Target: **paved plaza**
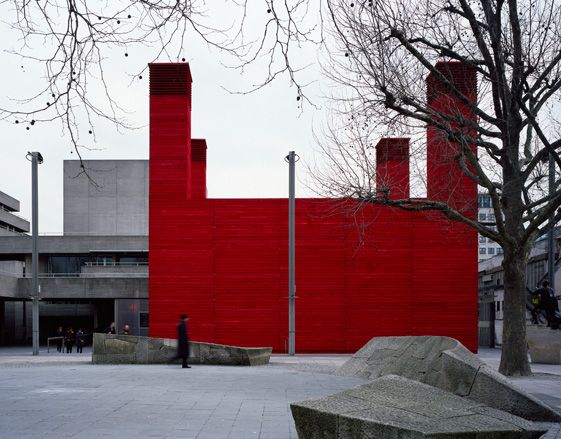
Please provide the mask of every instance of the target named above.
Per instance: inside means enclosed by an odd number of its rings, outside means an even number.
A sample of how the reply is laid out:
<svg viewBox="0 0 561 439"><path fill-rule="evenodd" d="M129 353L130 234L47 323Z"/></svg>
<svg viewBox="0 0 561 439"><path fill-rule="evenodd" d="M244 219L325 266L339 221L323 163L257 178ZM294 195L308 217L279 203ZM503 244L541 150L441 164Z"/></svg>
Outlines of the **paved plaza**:
<svg viewBox="0 0 561 439"><path fill-rule="evenodd" d="M324 356L273 356L270 365L254 367L196 366L186 370L174 365L92 365L90 349L81 354L65 354L42 351L39 357L30 356L30 348L1 348L0 356L0 438L7 438L145 438L250 439L285 439L297 437L289 406L290 402L331 394L364 383L361 379L336 376L333 372L350 357L342 355ZM561 411L561 366L533 365L534 377L513 380L521 387ZM500 351L487 349L480 352L480 358L497 368ZM552 424L546 439L561 438L560 427Z"/></svg>

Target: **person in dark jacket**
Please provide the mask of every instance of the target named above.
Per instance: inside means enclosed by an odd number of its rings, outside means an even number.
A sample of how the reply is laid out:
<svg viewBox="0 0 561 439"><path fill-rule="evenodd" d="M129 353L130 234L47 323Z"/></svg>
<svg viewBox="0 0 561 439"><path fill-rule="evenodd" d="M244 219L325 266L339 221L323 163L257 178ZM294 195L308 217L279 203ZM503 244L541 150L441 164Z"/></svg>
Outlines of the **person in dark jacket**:
<svg viewBox="0 0 561 439"><path fill-rule="evenodd" d="M76 333L76 341L77 353L82 353L82 350L85 343L85 335L82 330L83 329L78 329L78 331Z"/></svg>
<svg viewBox="0 0 561 439"><path fill-rule="evenodd" d="M558 301L553 290L549 285L549 281L542 281L542 287L537 290L536 293L539 298L539 307L545 311L548 324L552 329L558 329L561 323L561 317L559 313Z"/></svg>
<svg viewBox="0 0 561 439"><path fill-rule="evenodd" d="M56 333L56 337L60 337L61 338L57 338L56 343L57 348L57 352L62 352L63 343L64 335L63 327L61 326L60 325L57 329Z"/></svg>
<svg viewBox="0 0 561 439"><path fill-rule="evenodd" d="M72 348L74 344L75 340L75 336L74 332L72 328L68 328L65 336L64 343L66 347L66 353L72 353Z"/></svg>
<svg viewBox="0 0 561 439"><path fill-rule="evenodd" d="M177 353L176 358L182 358L182 368L190 368L187 362L189 354L189 347L188 330L187 326L188 316L184 314L181 314L179 322L177 326Z"/></svg>

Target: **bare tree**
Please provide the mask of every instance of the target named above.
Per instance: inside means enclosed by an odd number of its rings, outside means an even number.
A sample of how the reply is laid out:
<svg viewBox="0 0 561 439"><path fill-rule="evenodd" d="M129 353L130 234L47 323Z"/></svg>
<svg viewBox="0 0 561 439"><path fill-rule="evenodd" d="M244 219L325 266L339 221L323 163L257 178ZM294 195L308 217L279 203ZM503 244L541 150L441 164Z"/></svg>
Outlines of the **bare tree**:
<svg viewBox="0 0 561 439"><path fill-rule="evenodd" d="M242 71L255 64L262 66L264 71L259 80L242 93L257 91L281 76L288 76L291 85L296 88L295 98L302 103L307 100L298 78L298 72L303 66L295 66L291 58L293 47L315 42L315 25L306 22L311 2L307 0L278 4L271 2L250 2L246 0L229 0L213 5L203 0L117 0L109 2L93 2L85 0L44 0L32 1L2 0L0 6L4 25L20 37L15 47L3 47L6 51L22 60L22 64L38 66L42 74L36 78L37 90L32 91L29 96L11 96L12 102L0 109L0 119L21 125L28 130L38 123L59 121L74 150L80 158L82 148L92 148L95 140L95 125L106 120L119 129L134 128L128 118L126 104L114 99L115 81L107 72L111 56L119 52L128 60L130 50L142 48L145 57L138 61L130 63L130 81L142 80L149 61L187 61L189 42L194 38L207 44L216 53L223 54L222 62Z"/></svg>
<svg viewBox="0 0 561 439"><path fill-rule="evenodd" d="M561 218L561 192L558 182L550 194L547 189L548 157L552 157L554 166L560 167L561 135L557 118L561 83L561 4L554 0L451 0L447 1L375 0L353 2L328 0L330 38L330 56L326 68L327 75L345 91L335 97L339 104L337 118L344 121L343 126L331 128L321 144L329 165L315 173L322 191L334 196L354 198L366 203L385 204L408 210L432 210L451 220L463 222L501 245L504 251L504 314L503 347L500 370L505 375L527 375L531 373L526 346L526 293L525 270L530 250L536 238ZM393 199L377 192L372 166L374 137L382 133L397 134L406 132L417 140L425 129L438 133L447 140L457 172L483 188L490 194L497 226L478 221L472 209L463 208L438 194L428 194L428 198ZM438 61L459 62L477 74L479 89L477 98L470 96L440 68L435 67ZM444 106L433 106L425 85L427 77L437 80L446 93L454 98Z"/></svg>

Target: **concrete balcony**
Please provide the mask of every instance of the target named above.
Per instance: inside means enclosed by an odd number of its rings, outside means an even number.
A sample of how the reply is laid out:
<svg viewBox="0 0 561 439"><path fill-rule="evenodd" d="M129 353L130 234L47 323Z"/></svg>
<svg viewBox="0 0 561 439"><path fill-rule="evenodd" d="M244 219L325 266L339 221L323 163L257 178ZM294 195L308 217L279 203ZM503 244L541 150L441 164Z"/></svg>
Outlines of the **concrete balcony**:
<svg viewBox="0 0 561 439"><path fill-rule="evenodd" d="M148 278L147 274L143 276L124 276L117 273L113 274L107 273L102 276L96 275L91 276L79 275L75 276L39 277L40 295L41 299L101 299L105 298L110 299L148 299ZM30 277L18 279L17 293L16 298L27 298L31 297L32 281Z"/></svg>

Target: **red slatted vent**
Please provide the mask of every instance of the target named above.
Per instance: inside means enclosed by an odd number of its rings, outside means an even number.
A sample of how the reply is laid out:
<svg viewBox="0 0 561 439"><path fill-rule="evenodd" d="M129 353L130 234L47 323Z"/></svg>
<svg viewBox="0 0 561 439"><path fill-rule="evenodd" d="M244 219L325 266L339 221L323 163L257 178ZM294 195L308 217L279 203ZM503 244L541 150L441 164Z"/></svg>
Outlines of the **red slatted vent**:
<svg viewBox="0 0 561 439"><path fill-rule="evenodd" d="M477 98L477 74L475 68L470 65L458 62L437 62L436 69L449 81L450 81L457 90L469 99L475 102ZM450 94L452 91L431 72L427 78L427 100L429 105L445 96Z"/></svg>
<svg viewBox="0 0 561 439"><path fill-rule="evenodd" d="M409 161L409 138L382 138L376 146L377 158L377 162L396 161Z"/></svg>
<svg viewBox="0 0 561 439"><path fill-rule="evenodd" d="M191 86L192 80L188 63L182 64L150 64L150 95L186 95L191 99Z"/></svg>
<svg viewBox="0 0 561 439"><path fill-rule="evenodd" d="M192 141L191 158L193 162L206 162L206 152L207 148L205 140L193 139Z"/></svg>

